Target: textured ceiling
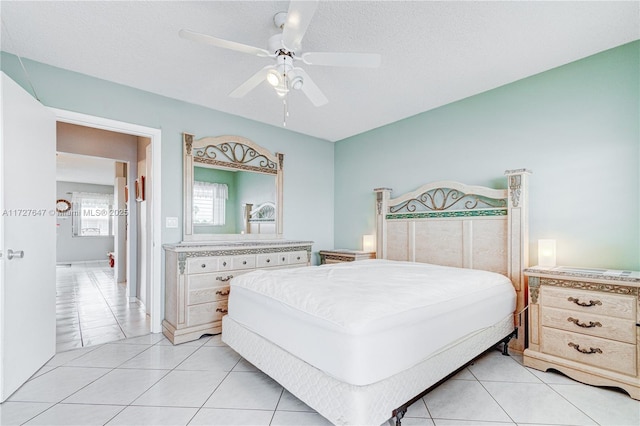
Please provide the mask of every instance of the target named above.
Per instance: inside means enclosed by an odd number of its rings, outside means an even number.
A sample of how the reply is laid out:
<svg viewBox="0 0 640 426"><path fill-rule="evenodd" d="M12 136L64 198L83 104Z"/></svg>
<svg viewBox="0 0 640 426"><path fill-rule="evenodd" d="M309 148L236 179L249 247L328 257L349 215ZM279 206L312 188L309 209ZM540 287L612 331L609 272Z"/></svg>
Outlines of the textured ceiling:
<svg viewBox="0 0 640 426"><path fill-rule="evenodd" d="M287 129L333 141L339 140L544 71L640 38L640 1L540 2L515 1L487 2L381 1L373 2L321 1L301 45L304 52L368 52L382 54L382 66L376 70L302 65L328 98L330 103L315 108L301 92L290 93ZM266 49L268 37L277 32L272 22L273 14L288 9L288 2L215 1L31 2L1 0L0 5L2 20L2 50L27 58L277 126L282 126L283 116L282 102L267 83L263 83L242 99L229 98L229 93L271 60L200 44L178 37L178 31L183 28Z"/></svg>

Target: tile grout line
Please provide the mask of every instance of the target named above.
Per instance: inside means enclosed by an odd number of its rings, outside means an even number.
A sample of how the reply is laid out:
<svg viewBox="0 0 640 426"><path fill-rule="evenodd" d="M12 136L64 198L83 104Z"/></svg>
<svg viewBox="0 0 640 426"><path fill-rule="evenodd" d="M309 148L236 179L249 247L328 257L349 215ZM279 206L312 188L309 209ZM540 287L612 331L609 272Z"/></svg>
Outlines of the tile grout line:
<svg viewBox="0 0 640 426"><path fill-rule="evenodd" d="M230 369L224 377L206 398L203 403L196 411L186 424L187 426L191 423L204 407L207 402L213 395L227 378L231 373L235 367L239 364L242 359L241 357ZM203 343L198 349L205 346ZM198 351L196 350L194 353Z"/></svg>
<svg viewBox="0 0 640 426"><path fill-rule="evenodd" d="M88 272L89 278L96 289L97 289L108 308L119 329L125 337L125 339L128 337L124 331L118 319L114 313L111 305L105 296L102 290L99 285L99 281L95 274L93 270ZM115 283L116 286L120 284Z"/></svg>
<svg viewBox="0 0 640 426"><path fill-rule="evenodd" d="M278 411L278 407L281 401L284 394L285 389L278 383L282 388L281 392L272 414L271 418L269 422L269 426L271 426L275 418L276 412Z"/></svg>
<svg viewBox="0 0 640 426"><path fill-rule="evenodd" d="M486 388L481 380L475 375L471 369L469 369L470 374L474 377L491 398L511 421L514 425L518 424L502 405L498 402L492 393ZM516 362L516 364L521 365Z"/></svg>

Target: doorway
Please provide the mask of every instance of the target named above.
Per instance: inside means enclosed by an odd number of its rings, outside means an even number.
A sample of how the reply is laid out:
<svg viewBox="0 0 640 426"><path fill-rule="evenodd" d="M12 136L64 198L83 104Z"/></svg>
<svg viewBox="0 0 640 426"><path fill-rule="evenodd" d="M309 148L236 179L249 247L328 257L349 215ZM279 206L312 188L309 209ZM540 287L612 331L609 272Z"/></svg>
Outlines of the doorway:
<svg viewBox="0 0 640 426"><path fill-rule="evenodd" d="M140 284L137 289L129 290L128 296L132 302L140 295L139 288L144 285L146 300L146 312L149 316L149 330L152 334L161 332L162 310L162 303L161 244L155 242L160 240L161 230L160 202L161 198L160 180L161 160L161 130L137 125L68 111L51 108L55 115L58 123L65 123L103 130L131 135L141 138L148 138L146 162L143 168L147 174L144 178L145 191L144 204L145 218L145 226L144 239L140 243L145 253L146 258L141 262L137 257L140 250L136 245L136 250L130 250L126 255L128 264L138 264L142 267L145 284ZM135 199L136 195L135 190L136 184L140 185L142 181L131 176L128 180L129 192L128 197ZM131 280L130 275L127 280Z"/></svg>
<svg viewBox="0 0 640 426"><path fill-rule="evenodd" d="M128 150L131 161L119 161L113 158L96 157L60 151L56 155L56 194L58 210L56 218L56 346L57 352L148 334L150 323L145 307L146 299L131 296L145 282L140 277L140 265L129 265L127 253L137 251L139 255L133 258L146 263L146 256L139 254L145 245L140 239L141 218L134 208L142 203L126 195L128 174L137 172L131 164L145 164L144 158L134 158L139 144L144 148L148 145L148 139L72 125L67 123L57 123L58 150L78 151L71 141L81 141L84 151L102 152L116 157L125 155ZM121 146L133 145L127 150L118 149L119 141ZM128 230L135 238L127 238Z"/></svg>

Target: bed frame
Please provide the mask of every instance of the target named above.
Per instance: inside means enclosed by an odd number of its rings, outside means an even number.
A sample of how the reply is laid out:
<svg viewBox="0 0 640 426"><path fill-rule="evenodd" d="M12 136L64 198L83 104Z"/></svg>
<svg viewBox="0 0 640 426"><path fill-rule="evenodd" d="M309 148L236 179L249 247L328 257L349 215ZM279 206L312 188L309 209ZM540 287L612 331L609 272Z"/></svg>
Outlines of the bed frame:
<svg viewBox="0 0 640 426"><path fill-rule="evenodd" d="M425 185L410 193L391 199L391 189L384 188L376 189L377 258L412 261L488 270L504 274L511 279L517 294L516 315L510 315L494 325L457 341L415 366L379 382L364 386L356 386L337 380L294 356L226 316L223 319L223 340L250 362L277 381L289 391L325 417L337 424L380 423L388 419L399 425L409 405L450 375L466 365L485 350L500 342L504 342L504 353L510 339L515 336L510 345L517 352L524 350L525 330L517 331L526 324L517 315L525 309L526 291L523 270L528 264L528 198L527 193L529 170L507 170L508 189L499 190L445 181Z"/></svg>
<svg viewBox="0 0 640 426"><path fill-rule="evenodd" d="M243 205L244 210L243 229L246 234L271 234L275 233L276 223L276 207L274 202L265 202L254 207L254 204L247 203Z"/></svg>
<svg viewBox="0 0 640 426"><path fill-rule="evenodd" d="M501 190L478 186L471 186L451 181L440 181L424 185L414 191L391 199L391 188L376 188L377 258L382 259L410 261L466 268L486 270L503 274L511 280L517 294L517 301L515 325L523 328L517 339L511 342L510 348L521 353L525 347L525 327L520 314L526 306L525 278L523 271L528 265L528 176L532 173L526 169L506 170L508 189Z"/></svg>

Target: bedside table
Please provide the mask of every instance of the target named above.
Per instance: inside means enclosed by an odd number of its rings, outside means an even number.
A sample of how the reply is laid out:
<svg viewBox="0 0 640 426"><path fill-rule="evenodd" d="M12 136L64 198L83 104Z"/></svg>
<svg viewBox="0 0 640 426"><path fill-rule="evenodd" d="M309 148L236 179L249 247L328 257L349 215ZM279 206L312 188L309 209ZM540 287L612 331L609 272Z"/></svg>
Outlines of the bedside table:
<svg viewBox="0 0 640 426"><path fill-rule="evenodd" d="M640 307L639 302L640 272L568 267L532 267L524 270L529 286L529 326L528 347L523 354L524 365L543 371L553 368L580 382L594 385L619 387L624 390L634 399L640 399Z"/></svg>
<svg viewBox="0 0 640 426"><path fill-rule="evenodd" d="M329 264L334 263L349 262L368 259L376 259L376 252L368 252L352 250L342 249L337 249L335 250L323 250L319 252L321 264Z"/></svg>

